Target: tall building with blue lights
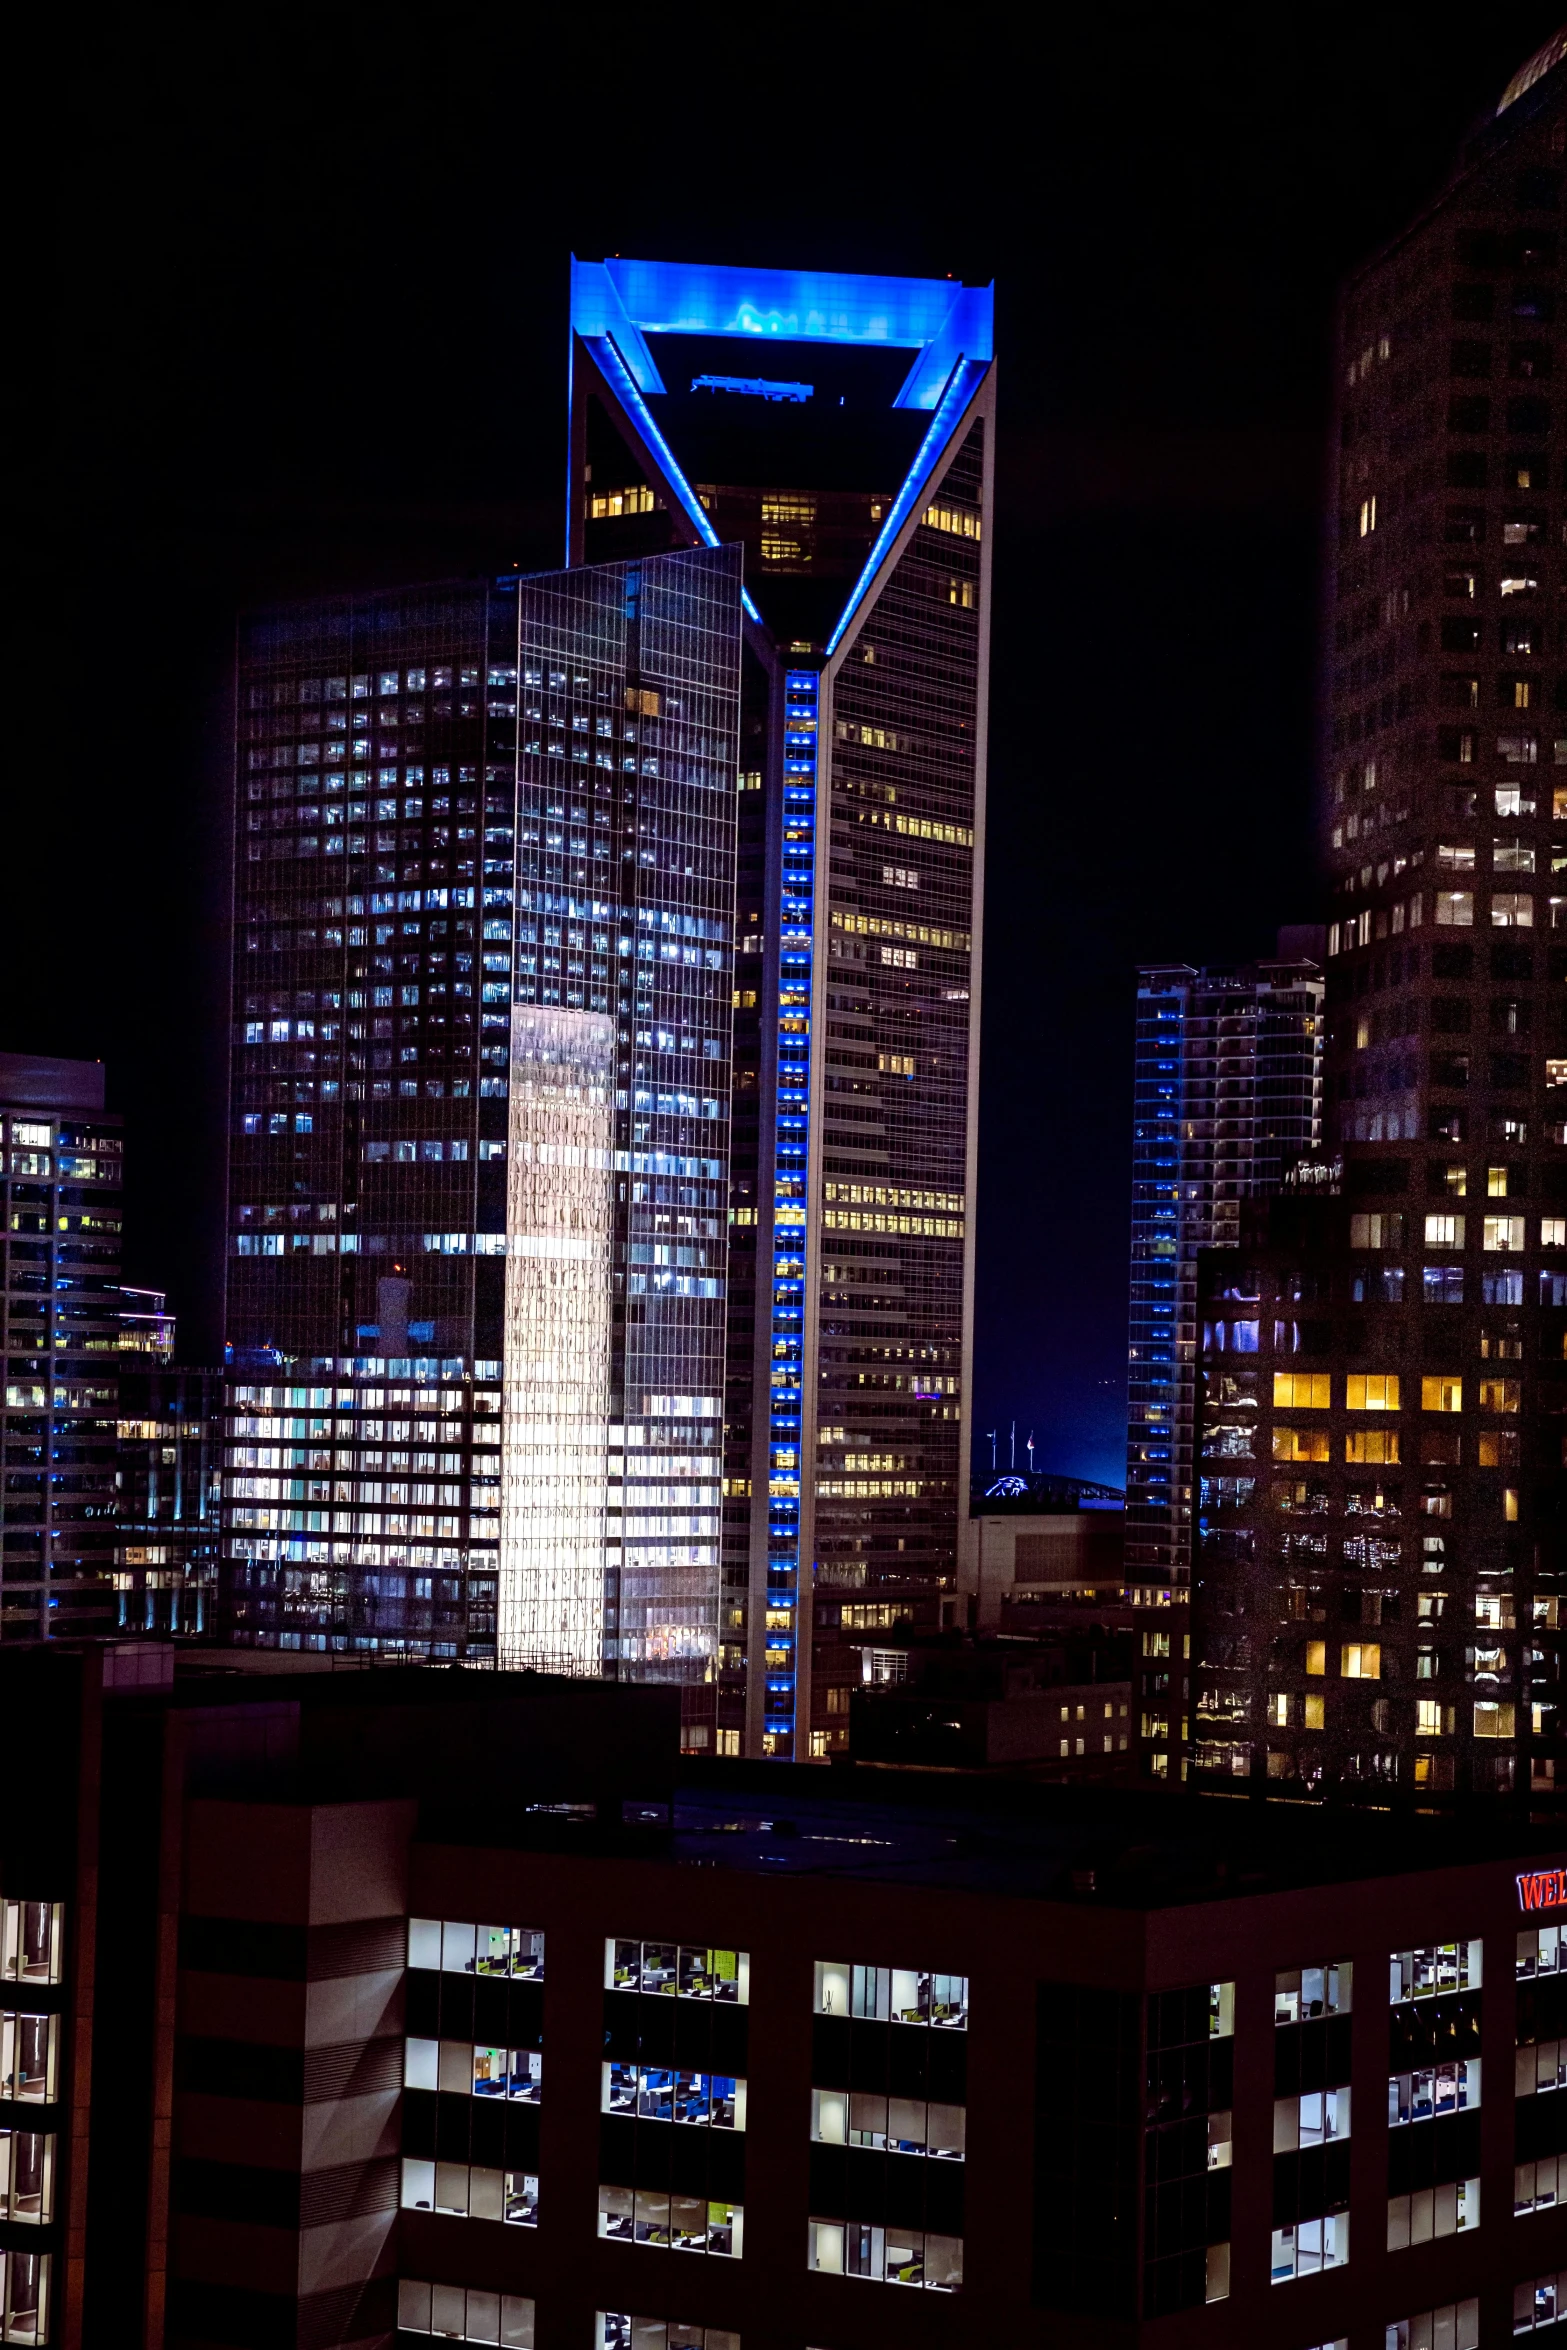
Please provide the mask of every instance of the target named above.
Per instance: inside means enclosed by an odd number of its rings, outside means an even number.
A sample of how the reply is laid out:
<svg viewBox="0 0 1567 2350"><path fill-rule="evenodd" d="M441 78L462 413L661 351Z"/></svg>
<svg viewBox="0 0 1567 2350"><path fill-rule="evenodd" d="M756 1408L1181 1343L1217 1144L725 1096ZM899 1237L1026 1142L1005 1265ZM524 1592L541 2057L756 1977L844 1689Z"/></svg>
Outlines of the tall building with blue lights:
<svg viewBox="0 0 1567 2350"><path fill-rule="evenodd" d="M1139 1744L1144 1771L1164 1777L1183 1737L1180 1682L1194 1512L1201 1472L1194 1441L1197 1396L1199 1251L1240 1243L1242 1201L1276 1192L1290 1168L1318 1148L1322 1133L1324 981L1317 960L1280 960L1233 969L1201 970L1185 965L1147 966L1139 972L1135 1044L1125 1554L1127 1578L1144 1609L1179 1609L1179 1633L1152 1624L1141 1670ZM1281 948L1319 947L1322 933L1306 927L1281 934Z"/></svg>
<svg viewBox="0 0 1567 2350"><path fill-rule="evenodd" d="M724 1449L722 1632L712 1718L718 1751L805 1757L845 1746L858 1634L941 1609L952 1586L972 1327L975 1133L995 380L991 290L929 280L615 260L573 263L568 560L572 567L739 542L745 559Z"/></svg>

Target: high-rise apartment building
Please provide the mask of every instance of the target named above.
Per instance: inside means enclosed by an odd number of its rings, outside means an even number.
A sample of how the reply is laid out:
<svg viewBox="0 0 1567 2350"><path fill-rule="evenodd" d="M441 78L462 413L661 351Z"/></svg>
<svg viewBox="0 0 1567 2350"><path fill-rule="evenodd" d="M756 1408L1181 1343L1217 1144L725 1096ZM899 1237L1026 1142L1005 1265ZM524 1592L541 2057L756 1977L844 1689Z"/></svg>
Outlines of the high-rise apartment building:
<svg viewBox="0 0 1567 2350"><path fill-rule="evenodd" d="M1325 845L1332 890L1328 951L1327 1141L1342 1162L1334 1197L1291 1200L1246 1239L1236 1268L1210 1261L1204 1412L1206 1478L1198 1559L1196 1767L1276 1783L1279 1792L1433 1801L1484 1792L1548 1802L1561 1787L1560 1638L1564 1591L1562 1500L1567 1387L1567 780L1567 740L1559 358L1565 363L1562 204L1567 154L1567 74L1560 37L1518 73L1435 201L1347 287L1341 313L1335 547L1329 584Z"/></svg>
<svg viewBox="0 0 1567 2350"><path fill-rule="evenodd" d="M0 1127L3 1131L4 1381L0 1428L5 1463L0 1483L0 1640L30 1640L107 1628L111 1620L116 1504L116 1354L121 1328L121 1121L106 1111L102 1064L0 1053Z"/></svg>
<svg viewBox="0 0 1567 2350"><path fill-rule="evenodd" d="M537 577L328 602L255 616L240 641L229 1330L234 1361L224 1535L227 1628L237 1641L521 1663L676 1680L692 1691L693 1733L710 1742L719 1621L720 1482L739 702L740 550L700 547Z"/></svg>
<svg viewBox="0 0 1567 2350"><path fill-rule="evenodd" d="M857 1654L839 1640L845 1611L950 1591L967 1454L962 1431L972 1319L972 1229L994 396L991 293L951 282L611 260L573 265L569 559L573 564L725 542L745 547L745 600L724 1484L724 1618L716 1717L721 1750L806 1758L844 1746Z"/></svg>

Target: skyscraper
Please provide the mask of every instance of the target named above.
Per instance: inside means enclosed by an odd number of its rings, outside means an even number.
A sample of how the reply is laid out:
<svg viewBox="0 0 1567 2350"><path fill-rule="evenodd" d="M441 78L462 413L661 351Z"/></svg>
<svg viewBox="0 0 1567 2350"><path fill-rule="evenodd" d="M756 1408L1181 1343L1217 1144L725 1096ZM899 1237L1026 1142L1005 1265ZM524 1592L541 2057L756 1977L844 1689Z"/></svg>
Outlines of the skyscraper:
<svg viewBox="0 0 1567 2350"><path fill-rule="evenodd" d="M1342 1163L1335 1197L1290 1200L1246 1237L1244 1279L1210 1269L1204 1419L1216 1463L1199 1545L1197 1770L1276 1781L1281 1791L1424 1801L1507 1791L1549 1802L1563 1776L1559 1696L1567 1267L1567 783L1567 675L1559 675L1562 539L1555 361L1564 354L1561 213L1567 138L1567 41L1559 36L1516 75L1436 200L1350 283L1343 297L1324 778L1329 875L1327 1128ZM1237 1333L1257 1334L1260 1361L1236 1362Z"/></svg>
<svg viewBox="0 0 1567 2350"><path fill-rule="evenodd" d="M0 1126L3 1130L5 1377L0 1425L5 1471L0 1483L0 1639L33 1639L108 1629L112 1617L116 1498L116 1351L120 1330L121 1181L122 1143L119 1117L106 1112L102 1064L0 1053Z"/></svg>
<svg viewBox="0 0 1567 2350"><path fill-rule="evenodd" d="M241 631L229 1317L234 1364L224 1544L228 1627L236 1640L629 1671L690 1685L696 1730L710 1724L717 1631L741 556L706 547L564 574L327 602L255 616Z"/></svg>
<svg viewBox="0 0 1567 2350"><path fill-rule="evenodd" d="M573 564L731 541L745 546L745 598L727 1369L724 1418L724 1593L717 1727L721 1750L804 1757L844 1746L856 1652L838 1643L844 1612L945 1590L953 1576L972 1320L972 1225L995 379L990 292L950 282L615 260L573 263L569 559Z"/></svg>
<svg viewBox="0 0 1567 2350"><path fill-rule="evenodd" d="M1312 961L1278 961L1225 971L1151 965L1140 970L1134 1060L1133 1190L1126 1544L1127 1575L1133 1583L1185 1584L1189 1560L1193 1472L1192 1431L1196 1378L1197 1259L1200 1249L1238 1243L1241 1202L1277 1189L1287 1170L1321 1143L1322 973Z"/></svg>

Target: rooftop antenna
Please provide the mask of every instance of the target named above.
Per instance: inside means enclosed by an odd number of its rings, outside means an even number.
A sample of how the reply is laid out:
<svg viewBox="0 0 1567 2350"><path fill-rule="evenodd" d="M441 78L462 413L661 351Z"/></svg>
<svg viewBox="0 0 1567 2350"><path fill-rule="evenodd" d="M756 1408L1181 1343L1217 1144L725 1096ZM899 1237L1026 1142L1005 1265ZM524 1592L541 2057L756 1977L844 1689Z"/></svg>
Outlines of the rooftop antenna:
<svg viewBox="0 0 1567 2350"><path fill-rule="evenodd" d="M1014 1419L1010 1425L1010 1470L1015 1473L1016 1463L1015 1457L1016 1453L1016 1424Z"/></svg>
<svg viewBox="0 0 1567 2350"><path fill-rule="evenodd" d="M1035 1442L1034 1433L1031 1429L1026 1444L1029 1461L1029 1472L1031 1476L1034 1472L1034 1456Z"/></svg>
<svg viewBox="0 0 1567 2350"><path fill-rule="evenodd" d="M992 1471L994 1476L997 1468L997 1447L998 1431L989 1431L987 1435L992 1448Z"/></svg>

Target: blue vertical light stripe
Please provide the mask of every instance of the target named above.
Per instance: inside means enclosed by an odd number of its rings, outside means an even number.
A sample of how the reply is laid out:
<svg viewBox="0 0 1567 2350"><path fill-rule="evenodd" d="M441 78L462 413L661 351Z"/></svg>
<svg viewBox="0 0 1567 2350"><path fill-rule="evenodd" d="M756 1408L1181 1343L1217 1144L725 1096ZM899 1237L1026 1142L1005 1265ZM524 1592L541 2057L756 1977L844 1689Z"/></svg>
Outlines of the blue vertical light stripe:
<svg viewBox="0 0 1567 2350"><path fill-rule="evenodd" d="M773 1242L768 1460L768 1624L764 1642L771 1657L786 1652L788 1668L769 1663L765 1677L764 1729L771 1754L799 1756L808 1748L808 1724L798 1721L798 1646L809 1634L810 1570L801 1552L802 1490L812 1467L803 1456L808 1201L807 1197L817 790L819 679L813 671L786 672L782 833L778 912L780 949L778 990L776 1111L772 1153Z"/></svg>

